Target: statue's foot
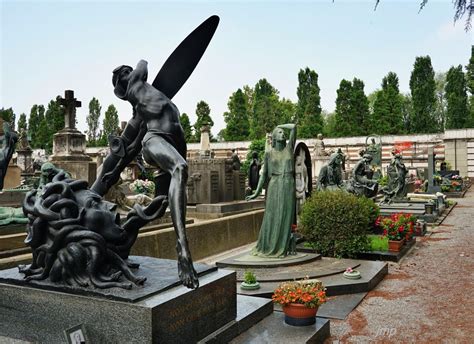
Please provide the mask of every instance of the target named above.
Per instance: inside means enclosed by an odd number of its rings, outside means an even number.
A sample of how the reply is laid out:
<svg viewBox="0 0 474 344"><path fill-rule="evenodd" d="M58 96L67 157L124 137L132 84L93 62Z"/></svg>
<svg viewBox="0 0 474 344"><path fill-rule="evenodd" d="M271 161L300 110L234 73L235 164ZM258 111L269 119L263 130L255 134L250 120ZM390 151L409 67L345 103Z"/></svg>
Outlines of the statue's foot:
<svg viewBox="0 0 474 344"><path fill-rule="evenodd" d="M195 289L199 287L199 282L197 274L193 266L192 260L186 255L181 254L178 258L178 269L179 277L183 284L185 286L191 289Z"/></svg>

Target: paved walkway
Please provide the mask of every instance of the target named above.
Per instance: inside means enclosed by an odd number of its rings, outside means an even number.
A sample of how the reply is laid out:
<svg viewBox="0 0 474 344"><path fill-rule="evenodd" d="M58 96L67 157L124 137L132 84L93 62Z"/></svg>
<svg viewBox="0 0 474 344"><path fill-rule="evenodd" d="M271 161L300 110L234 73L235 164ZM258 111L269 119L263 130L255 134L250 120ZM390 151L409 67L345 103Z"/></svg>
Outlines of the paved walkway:
<svg viewBox="0 0 474 344"><path fill-rule="evenodd" d="M474 343L474 186L463 199L456 199L459 203L441 225L433 229L433 235L418 240L416 246L406 258L397 264L390 264L389 274L375 289L371 291L357 308L344 320L331 320L331 337L325 344L338 343L450 343L454 344Z"/></svg>

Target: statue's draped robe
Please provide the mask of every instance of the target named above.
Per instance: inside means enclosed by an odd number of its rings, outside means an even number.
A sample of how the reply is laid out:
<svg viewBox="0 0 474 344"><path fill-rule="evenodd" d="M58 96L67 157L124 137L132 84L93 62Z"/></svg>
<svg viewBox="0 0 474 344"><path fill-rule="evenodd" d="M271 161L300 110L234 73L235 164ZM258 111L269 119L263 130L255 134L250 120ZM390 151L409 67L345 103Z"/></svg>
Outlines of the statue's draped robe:
<svg viewBox="0 0 474 344"><path fill-rule="evenodd" d="M288 250L291 233L291 224L293 223L294 217L296 198L295 194L294 159L291 145L287 145L282 151L272 149L266 153L262 177L265 177L269 182L266 192L266 203L264 216L258 239L257 245L252 252L255 255L267 257L282 257L286 255Z"/></svg>

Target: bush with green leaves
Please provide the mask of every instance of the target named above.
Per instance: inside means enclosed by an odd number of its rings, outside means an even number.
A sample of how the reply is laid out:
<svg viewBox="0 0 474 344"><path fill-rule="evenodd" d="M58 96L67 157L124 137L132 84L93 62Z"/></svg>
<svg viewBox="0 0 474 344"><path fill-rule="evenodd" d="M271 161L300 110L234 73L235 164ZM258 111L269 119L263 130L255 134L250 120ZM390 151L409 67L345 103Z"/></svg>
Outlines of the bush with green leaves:
<svg viewBox="0 0 474 344"><path fill-rule="evenodd" d="M244 282L248 284L255 284L257 282L256 275L250 270L246 270L244 274Z"/></svg>
<svg viewBox="0 0 474 344"><path fill-rule="evenodd" d="M363 197L358 198L354 195L341 191L324 191L315 193L305 202L300 219L301 225L301 232L310 243L315 250L325 256L338 257L355 257L360 252L367 251L370 246L370 242L367 236L377 217L379 210L373 201Z"/></svg>

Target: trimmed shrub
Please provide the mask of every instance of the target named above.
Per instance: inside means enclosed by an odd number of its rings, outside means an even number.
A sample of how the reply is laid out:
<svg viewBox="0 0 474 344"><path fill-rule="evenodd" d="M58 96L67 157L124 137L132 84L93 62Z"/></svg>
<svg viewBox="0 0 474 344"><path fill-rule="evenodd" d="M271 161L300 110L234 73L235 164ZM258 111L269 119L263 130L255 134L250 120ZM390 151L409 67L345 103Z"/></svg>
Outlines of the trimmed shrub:
<svg viewBox="0 0 474 344"><path fill-rule="evenodd" d="M359 252L366 251L370 248L370 242L367 236L377 217L379 210L373 201L363 197L359 198L354 195L341 191L321 191L313 194L306 202L303 207L300 219L301 225L301 232L310 243L312 247L325 256L338 257L355 257Z"/></svg>

